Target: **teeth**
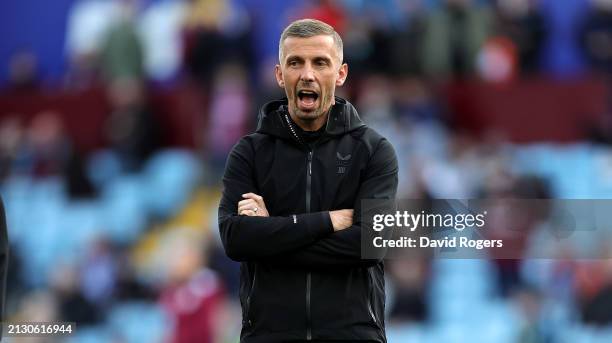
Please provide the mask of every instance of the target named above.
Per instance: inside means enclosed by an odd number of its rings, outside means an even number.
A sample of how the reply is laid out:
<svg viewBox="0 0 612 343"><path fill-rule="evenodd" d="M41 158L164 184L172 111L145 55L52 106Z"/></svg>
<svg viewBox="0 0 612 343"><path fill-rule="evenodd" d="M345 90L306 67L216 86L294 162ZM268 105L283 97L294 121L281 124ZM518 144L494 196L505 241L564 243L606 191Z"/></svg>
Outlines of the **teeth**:
<svg viewBox="0 0 612 343"><path fill-rule="evenodd" d="M309 95L318 96L315 92L309 91L302 91L304 90L300 91L299 90L298 94L303 95Z"/></svg>

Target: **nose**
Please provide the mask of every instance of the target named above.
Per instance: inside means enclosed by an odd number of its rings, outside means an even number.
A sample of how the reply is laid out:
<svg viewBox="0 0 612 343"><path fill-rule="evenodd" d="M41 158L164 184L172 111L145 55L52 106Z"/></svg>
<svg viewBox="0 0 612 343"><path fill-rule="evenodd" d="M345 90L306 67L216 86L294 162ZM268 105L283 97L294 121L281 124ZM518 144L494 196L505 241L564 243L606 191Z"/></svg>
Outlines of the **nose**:
<svg viewBox="0 0 612 343"><path fill-rule="evenodd" d="M312 67L309 63L306 63L303 68L300 77L300 81L305 82L313 82L315 79L314 75L314 71Z"/></svg>

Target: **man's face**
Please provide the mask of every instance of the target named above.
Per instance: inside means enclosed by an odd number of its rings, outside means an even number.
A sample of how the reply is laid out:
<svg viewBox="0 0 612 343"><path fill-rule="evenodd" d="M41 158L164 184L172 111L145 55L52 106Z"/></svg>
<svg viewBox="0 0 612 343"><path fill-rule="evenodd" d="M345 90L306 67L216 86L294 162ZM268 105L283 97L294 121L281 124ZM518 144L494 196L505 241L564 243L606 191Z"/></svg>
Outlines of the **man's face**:
<svg viewBox="0 0 612 343"><path fill-rule="evenodd" d="M283 60L276 66L275 73L279 86L285 89L288 100L289 111L293 118L304 123L312 122L324 117L334 102L335 87L343 84L347 76L348 68L346 64L341 64L339 56L332 37L327 35L320 35L307 38L287 37L283 43Z"/></svg>

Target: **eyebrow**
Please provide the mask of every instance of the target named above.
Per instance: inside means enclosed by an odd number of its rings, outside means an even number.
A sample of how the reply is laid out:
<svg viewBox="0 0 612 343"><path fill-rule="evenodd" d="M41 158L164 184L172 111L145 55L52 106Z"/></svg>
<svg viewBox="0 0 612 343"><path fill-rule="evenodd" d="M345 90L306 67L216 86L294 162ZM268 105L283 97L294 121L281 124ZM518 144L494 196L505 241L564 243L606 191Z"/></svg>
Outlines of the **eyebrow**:
<svg viewBox="0 0 612 343"><path fill-rule="evenodd" d="M286 63L292 62L294 61L303 62L304 60L304 58L300 56L294 55L292 56L288 56L286 59ZM330 57L324 56L315 56L313 59L314 62L323 61L329 63L331 63L332 59Z"/></svg>
<svg viewBox="0 0 612 343"><path fill-rule="evenodd" d="M304 59L302 57L298 56L289 56L286 58L286 62L288 63L294 61L303 61Z"/></svg>
<svg viewBox="0 0 612 343"><path fill-rule="evenodd" d="M314 60L315 62L322 61L329 63L331 63L332 59L326 56L317 56L319 57L315 57Z"/></svg>

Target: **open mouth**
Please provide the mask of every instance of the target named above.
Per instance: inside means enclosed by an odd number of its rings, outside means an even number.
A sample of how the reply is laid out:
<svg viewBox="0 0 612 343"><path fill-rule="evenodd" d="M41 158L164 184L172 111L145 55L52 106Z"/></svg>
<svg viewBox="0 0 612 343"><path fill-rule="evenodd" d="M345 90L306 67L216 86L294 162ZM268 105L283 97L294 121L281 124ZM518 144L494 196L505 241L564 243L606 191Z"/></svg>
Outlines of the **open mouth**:
<svg viewBox="0 0 612 343"><path fill-rule="evenodd" d="M299 100L299 104L300 109L305 110L310 110L314 108L317 100L319 96L315 91L307 90L298 90L297 95Z"/></svg>

